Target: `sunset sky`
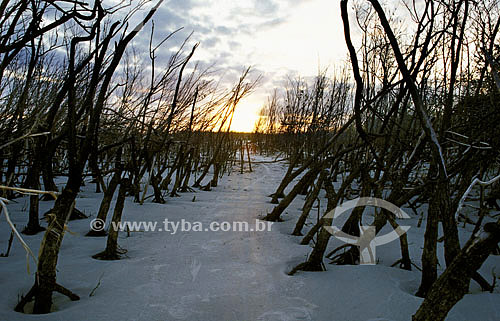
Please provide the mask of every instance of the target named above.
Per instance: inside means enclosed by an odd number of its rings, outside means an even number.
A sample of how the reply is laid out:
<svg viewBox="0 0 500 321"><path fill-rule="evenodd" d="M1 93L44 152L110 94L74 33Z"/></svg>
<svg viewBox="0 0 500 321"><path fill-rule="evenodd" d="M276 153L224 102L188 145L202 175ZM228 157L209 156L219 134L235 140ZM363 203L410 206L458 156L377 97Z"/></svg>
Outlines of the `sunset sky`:
<svg viewBox="0 0 500 321"><path fill-rule="evenodd" d="M200 46L192 60L208 65L213 63L228 86L236 81L245 66L252 66L254 71L252 77L263 76L262 81L256 91L239 105L233 123L233 129L240 131L252 131L258 111L274 88L283 87L286 75L315 76L319 68L331 67L345 60L346 53L339 7L339 1L319 0L286 1L282 0L216 0L212 1L192 0L175 0L164 2L154 18L158 37L181 27L185 28L163 47L174 51L183 39L193 31L192 42L200 42Z"/></svg>

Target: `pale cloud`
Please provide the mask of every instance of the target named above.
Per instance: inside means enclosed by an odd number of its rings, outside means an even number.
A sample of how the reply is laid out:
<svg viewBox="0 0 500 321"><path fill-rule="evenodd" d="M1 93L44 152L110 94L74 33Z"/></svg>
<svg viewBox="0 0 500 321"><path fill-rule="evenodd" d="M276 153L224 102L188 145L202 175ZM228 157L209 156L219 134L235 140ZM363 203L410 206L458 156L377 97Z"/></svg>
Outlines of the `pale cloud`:
<svg viewBox="0 0 500 321"><path fill-rule="evenodd" d="M323 68L340 62L345 59L346 55L339 5L339 1L323 0L292 1L278 0L218 0L214 1L192 0L173 0L165 2L155 16L155 41L159 42L168 33L180 27L185 27L164 45L165 53L179 47L187 36L193 32L187 48L191 47L196 41L201 43L192 61L198 60L205 65L214 64L228 86L235 80L245 66L254 66L263 76L261 85L252 96L242 103L242 110L238 114L247 119L256 117L258 110L266 100L266 96L272 92L277 83L282 82L288 74L299 75L306 77L315 76L319 67ZM147 36L136 42L136 46L147 48L149 41ZM252 120L245 129L251 129L253 125ZM168 54L158 58L167 61Z"/></svg>

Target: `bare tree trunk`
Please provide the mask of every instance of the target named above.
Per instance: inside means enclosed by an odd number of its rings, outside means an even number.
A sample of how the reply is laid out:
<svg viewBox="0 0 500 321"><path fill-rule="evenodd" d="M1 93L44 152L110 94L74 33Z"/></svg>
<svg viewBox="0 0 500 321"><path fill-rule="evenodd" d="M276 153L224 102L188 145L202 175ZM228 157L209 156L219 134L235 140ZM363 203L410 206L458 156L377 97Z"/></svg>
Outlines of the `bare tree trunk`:
<svg viewBox="0 0 500 321"><path fill-rule="evenodd" d="M403 234L399 236L399 239L402 258L395 263L399 263L400 268L403 269L410 271L412 270L411 266L412 264L409 252L408 242L406 233ZM395 220L392 214L384 209L381 209L385 211L385 215L393 228L395 230L399 228L399 225Z"/></svg>
<svg viewBox="0 0 500 321"><path fill-rule="evenodd" d="M29 218L28 223L26 227L23 231L23 233L29 235L33 235L37 234L37 233L45 230L46 229L39 225L39 196L37 195L31 195L30 197Z"/></svg>
<svg viewBox="0 0 500 321"><path fill-rule="evenodd" d="M45 233L39 253L39 259L37 273L37 280L34 286L36 288L34 314L49 313L52 305L52 291L57 290L56 277L56 269L60 247L65 232L64 228L74 207L75 200L82 182L83 171L92 147L94 135L98 129L97 125L102 113L108 94L108 88L112 80L113 75L129 43L152 17L163 0L160 1L151 9L137 26L122 37L115 44L114 51L111 61L105 71L99 91L96 99L94 92L85 99L84 104L88 103L89 117L84 138L77 149L77 138L75 88L76 79L75 64L76 47L77 43L94 39L97 30L100 26L104 15L102 7L93 12L98 17L93 23L91 35L84 37L76 37L71 40L68 67L68 82L69 86L67 98L67 110L66 125L68 129L68 141L71 146L68 150L69 174L68 181L64 189L54 205L52 222ZM95 63L90 87L97 88L102 65L102 59L99 63ZM106 52L111 36L103 41L101 48L102 52ZM114 35L115 29L119 23L114 23L109 31L109 35ZM105 54L98 56L104 59Z"/></svg>
<svg viewBox="0 0 500 321"><path fill-rule="evenodd" d="M190 150L190 154L189 159L186 165L185 173L183 181L182 187L180 190L180 192L186 192L190 189L189 186L189 182L191 174L191 169L193 165L193 160L195 151L193 148Z"/></svg>
<svg viewBox="0 0 500 321"><path fill-rule="evenodd" d="M249 149L248 140L246 143L247 159L248 159L249 171L252 172L253 172L251 164L250 150Z"/></svg>
<svg viewBox="0 0 500 321"><path fill-rule="evenodd" d="M49 191L59 191L54 181L54 176L52 162L54 155L58 145L58 142L53 143L43 156L42 164L41 168L42 172L42 179L44 187L44 190ZM47 194L42 197L42 200L52 200L51 196Z"/></svg>
<svg viewBox="0 0 500 321"><path fill-rule="evenodd" d="M240 143L240 174L243 174L244 170L244 153L243 140L241 140Z"/></svg>
<svg viewBox="0 0 500 321"><path fill-rule="evenodd" d="M316 184L313 190L309 194L305 203L302 210L302 213L297 222L292 235L301 236L302 234L301 232L304 225L312 207L317 198L323 184L324 180L329 171L323 170L320 175Z"/></svg>
<svg viewBox="0 0 500 321"><path fill-rule="evenodd" d="M323 259L331 234L321 226L331 226L333 218L328 218L322 217L319 223L314 227L318 226L319 233L317 241L313 249L306 262L301 263L292 269L288 274L291 275L295 274L298 270L307 271L324 271ZM348 184L349 186L359 172L359 167L350 173L349 177L343 183L336 196L334 195L333 186L328 179L325 183L325 188L327 192L328 201L326 214L333 210L341 199L343 192ZM310 239L317 231L311 234L312 229L304 239L310 235ZM309 242L305 243L304 240L300 244L308 244Z"/></svg>
<svg viewBox="0 0 500 321"><path fill-rule="evenodd" d="M300 154L302 153L302 149L301 149L292 157L291 155L290 160L290 162L286 173L280 184L275 192L271 195L272 197L271 203L273 204L277 204L279 203L278 199L281 198L285 197L284 193L285 189L288 185L294 178L292 174L293 172L294 167L298 164L298 160L300 159Z"/></svg>
<svg viewBox="0 0 500 321"><path fill-rule="evenodd" d="M151 178L151 182L150 183L153 188L154 198L153 202L155 203L164 204L166 203L165 199L163 197L162 192L159 186L160 186L161 182L161 176L154 174L153 174Z"/></svg>
<svg viewBox="0 0 500 321"><path fill-rule="evenodd" d="M360 237L360 226L362 217L365 207L363 206L359 206L353 209L349 217L343 226L341 231L349 235ZM353 265L357 264L360 260L360 255L359 248L355 246L351 246L349 251L345 252L344 255L340 255L338 259L333 259L334 263L341 265ZM369 172L366 164L361 164L361 187L360 197L367 197L371 195L371 188ZM326 256L330 257L336 252L334 251Z"/></svg>
<svg viewBox="0 0 500 321"><path fill-rule="evenodd" d="M280 216L283 212L298 194L304 187L306 185L313 181L318 174L322 168L323 163L321 162L314 165L299 181L293 188L287 196L274 208L272 212L267 215L264 220L276 222L281 220Z"/></svg>
<svg viewBox="0 0 500 321"><path fill-rule="evenodd" d="M416 295L420 297L426 297L429 290L437 278L437 262L438 264L437 251L438 225L439 219L439 199L436 197L432 197L429 204L427 218L426 228L424 236L424 248L422 254L422 268L421 283L417 292ZM431 169L428 174L431 175L436 171ZM434 187L432 192L437 192Z"/></svg>
<svg viewBox="0 0 500 321"><path fill-rule="evenodd" d="M120 183L123 169L121 162L122 148L119 148L116 155L115 170L110 182L104 192L103 198L100 205L96 219L106 223L107 214L109 210L113 196L119 183ZM85 236L105 236L106 234L104 229L98 231L91 229Z"/></svg>
<svg viewBox="0 0 500 321"><path fill-rule="evenodd" d="M212 180L210 182L210 186L213 187L217 187L218 185L218 181L220 173L221 165L219 162L215 162L214 165L214 171Z"/></svg>
<svg viewBox="0 0 500 321"><path fill-rule="evenodd" d="M500 241L500 222L490 223L485 224L482 234L473 235L439 278L434 282L421 306L412 318L413 321L440 321L444 320L451 309L467 292L468 286L472 277L477 271L495 248Z"/></svg>
<svg viewBox="0 0 500 321"><path fill-rule="evenodd" d="M182 146L179 151L180 154L179 159L179 163L177 167L176 174L176 176L174 184L170 193L170 197L173 197L178 196L177 191L180 187L182 183L182 180L184 176L184 172L187 166L186 161L188 155L187 155L185 150L187 146Z"/></svg>
<svg viewBox="0 0 500 321"><path fill-rule="evenodd" d="M44 235L40 249L37 273L37 280L34 286L36 288L34 309L32 313L39 314L49 313L52 305L52 293L55 289L56 285L56 268L60 246L65 232L64 228L68 221L75 204L75 200L78 189L80 185L78 180L72 182L63 190L61 195L57 199L53 211L56 215L50 216L49 217L49 225ZM65 216L58 215L58 213L65 213Z"/></svg>
<svg viewBox="0 0 500 321"><path fill-rule="evenodd" d="M120 259L120 254L123 254L124 251L118 250L118 246L117 242L119 230L119 224L120 224L124 206L126 194L131 185L131 181L127 178L123 178L120 183L120 186L118 194L112 219L112 223L109 228L109 230L106 247L104 251L94 255L92 257L96 259L107 260L116 260Z"/></svg>
<svg viewBox="0 0 500 321"><path fill-rule="evenodd" d="M105 192L98 211L97 219L101 220L102 222L106 221L107 214L109 210L113 196L119 183L121 179L121 172L119 173L114 173L114 174ZM101 230L97 231L92 229L85 236L105 236L106 234L105 230Z"/></svg>
<svg viewBox="0 0 500 321"><path fill-rule="evenodd" d="M351 185L351 184L358 175L360 170L359 166L352 170L348 177L342 182L341 186L335 196L333 191L329 193L329 189L333 190L333 186L330 181L325 182L325 188L327 191L328 200L327 209L325 215L329 212L334 209L341 200L347 187ZM300 244L302 245L306 245L310 243L314 236L320 229L323 225L328 224L325 226L331 225L331 220L329 225L325 218L321 218L319 222L310 230L302 240Z"/></svg>

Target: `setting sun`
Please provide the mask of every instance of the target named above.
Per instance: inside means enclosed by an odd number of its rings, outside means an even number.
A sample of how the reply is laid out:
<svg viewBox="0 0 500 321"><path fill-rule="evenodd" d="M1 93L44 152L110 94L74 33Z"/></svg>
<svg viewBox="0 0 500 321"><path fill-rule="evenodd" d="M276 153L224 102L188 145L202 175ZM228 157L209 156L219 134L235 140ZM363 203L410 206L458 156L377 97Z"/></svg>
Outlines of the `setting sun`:
<svg viewBox="0 0 500 321"><path fill-rule="evenodd" d="M267 8L264 2L255 8L247 8L248 4L241 2L221 2L208 7L197 8L195 12L203 16L213 24L207 34L203 33L198 55L203 60L211 61L215 60L227 63L227 65L238 70L245 65L252 66L254 74L259 74L263 77L254 92L240 102L235 113L231 130L239 132L252 132L260 109L265 103L269 95L278 87L282 87L289 76L314 77L319 70L338 65L346 58L346 50L344 44L338 3L324 0L315 0L295 4L279 3L279 12L274 8ZM241 15L245 16L247 23L241 24ZM210 46L212 42L217 43L217 50ZM262 11L262 15L255 15L254 10ZM223 59L218 49L224 52Z"/></svg>
<svg viewBox="0 0 500 321"><path fill-rule="evenodd" d="M261 102L257 100L250 96L249 98L240 102L237 107L234 116L231 128L231 131L238 132L253 132L255 123L257 121L260 108L262 107Z"/></svg>

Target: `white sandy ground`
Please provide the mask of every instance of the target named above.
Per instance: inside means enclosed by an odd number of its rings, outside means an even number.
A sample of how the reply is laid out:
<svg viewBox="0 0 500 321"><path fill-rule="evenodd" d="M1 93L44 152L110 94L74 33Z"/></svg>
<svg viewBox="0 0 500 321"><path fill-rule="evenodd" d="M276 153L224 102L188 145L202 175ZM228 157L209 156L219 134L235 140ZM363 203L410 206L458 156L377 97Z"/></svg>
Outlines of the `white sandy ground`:
<svg viewBox="0 0 500 321"><path fill-rule="evenodd" d="M13 312L19 295L27 293L33 282L35 265L30 262L30 275L26 270L25 252L15 239L9 258L0 258L0 320L204 320L330 320L339 321L410 320L422 300L414 296L420 281L420 273L415 268L412 272L390 267L400 256L398 241L377 248L378 266L338 266L326 264L327 272L300 272L294 276L285 275L294 265L305 260L311 248L299 245L301 237L290 236L304 200L304 196L299 196L290 206L283 217L285 222L273 224L271 232L178 232L174 236L167 232L132 232L131 237L120 234L119 245L129 251L121 261L97 261L90 257L104 249L106 238L88 238L83 236L89 229L90 219L69 222L69 229L77 235L66 234L60 251L57 281L79 295L82 300L73 302L59 294L54 295L56 312L46 315L30 315ZM183 193L179 198L167 198L167 204L161 205L148 202L141 206L127 199L123 220L154 221L162 222L166 217L171 221L198 221L208 224L213 221L248 221L253 228L257 219L273 208L267 195L274 191L285 171L285 164L266 164L253 164L254 172L241 174L237 170L222 179L219 187L210 192ZM479 321L500 320L500 292L497 288L493 294L480 292L476 284L472 282L471 291L449 314L447 320ZM418 217L408 209L412 219L399 221L403 225L412 225L409 234L410 252L413 260L419 266L425 226L416 228ZM88 184L78 198L76 207L95 217L102 195L94 193L94 184ZM28 201L26 196L9 205L12 218L20 230L26 224ZM481 269L481 274L491 281L492 268L500 265L500 257L491 256ZM0 252L6 251L9 229L3 215L0 219ZM37 254L42 234L23 237ZM461 229L461 241L465 242L473 227L469 225L465 230ZM316 219L318 209L313 209L305 232ZM41 202L41 214L49 209L54 202ZM332 239L329 250L343 244ZM100 284L93 296L88 297L100 280ZM445 266L440 242L440 262ZM365 225L370 224L371 216L366 214ZM324 194L320 205L326 205Z"/></svg>

